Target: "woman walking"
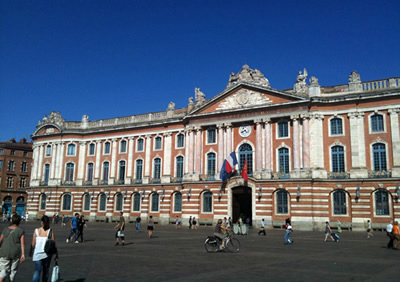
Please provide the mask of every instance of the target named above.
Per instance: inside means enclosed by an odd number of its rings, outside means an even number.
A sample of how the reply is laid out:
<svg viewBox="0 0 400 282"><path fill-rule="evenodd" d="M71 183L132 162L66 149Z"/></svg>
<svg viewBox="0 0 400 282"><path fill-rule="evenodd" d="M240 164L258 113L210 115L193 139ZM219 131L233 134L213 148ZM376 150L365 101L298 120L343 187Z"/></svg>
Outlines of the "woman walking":
<svg viewBox="0 0 400 282"><path fill-rule="evenodd" d="M193 229L197 229L197 221L195 217L194 216L192 220L193 228Z"/></svg>
<svg viewBox="0 0 400 282"><path fill-rule="evenodd" d="M152 238L152 234L154 229L154 225L153 227L154 224L152 216L150 215L148 222L147 231L148 229L148 235L149 239Z"/></svg>
<svg viewBox="0 0 400 282"><path fill-rule="evenodd" d="M19 226L21 219L20 215L14 214L12 218L11 226L4 228L0 237L0 282L1 282L9 275L10 282L14 281L17 271L19 264L24 262L25 258L25 240L24 231Z"/></svg>
<svg viewBox="0 0 400 282"><path fill-rule="evenodd" d="M326 242L329 237L330 237L332 241L335 241L331 234L332 232L331 228L328 221L326 223L325 233L325 237L324 241Z"/></svg>
<svg viewBox="0 0 400 282"><path fill-rule="evenodd" d="M48 255L44 250L45 245L50 233L50 239L55 240L54 232L50 228L50 218L44 215L41 219L41 226L42 227L35 229L33 236L32 243L33 257L32 259L35 263L35 269L33 277L33 282L39 282L41 272L43 271L42 278L42 282L47 282L49 277L49 270L51 262L52 254ZM58 259L58 253L56 253L55 260L56 262Z"/></svg>
<svg viewBox="0 0 400 282"><path fill-rule="evenodd" d="M78 221L77 230L78 228L78 233L79 235L77 236L76 241L80 241L78 240L80 237L82 243L83 241L84 243L83 232L84 227L87 227L86 222L85 218L84 220L84 215L81 215Z"/></svg>

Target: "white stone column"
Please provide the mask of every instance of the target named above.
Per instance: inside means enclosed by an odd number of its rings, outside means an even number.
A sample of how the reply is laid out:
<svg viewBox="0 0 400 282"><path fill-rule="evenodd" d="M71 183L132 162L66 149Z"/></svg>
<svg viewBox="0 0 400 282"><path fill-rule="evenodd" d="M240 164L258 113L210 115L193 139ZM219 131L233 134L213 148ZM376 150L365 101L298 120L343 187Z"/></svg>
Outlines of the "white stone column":
<svg viewBox="0 0 400 282"><path fill-rule="evenodd" d="M194 133L193 129L191 129L189 135L189 157L188 155L189 161L188 170L189 174L193 174L194 170Z"/></svg>
<svg viewBox="0 0 400 282"><path fill-rule="evenodd" d="M130 184L132 183L133 161L134 143L134 137L129 137L128 140L128 150L127 169L127 176L125 180L125 184Z"/></svg>
<svg viewBox="0 0 400 282"><path fill-rule="evenodd" d="M195 130L196 130L195 147L195 163L194 174L199 175L201 174L201 160L202 160L201 156L202 156L201 152L201 148L202 142L201 143L202 132L201 127L196 127Z"/></svg>
<svg viewBox="0 0 400 282"><path fill-rule="evenodd" d="M60 185L62 180L64 168L64 158L65 146L65 142L60 142L59 146L59 150L57 160L56 175L58 184Z"/></svg>
<svg viewBox="0 0 400 282"><path fill-rule="evenodd" d="M41 144L39 146L39 153L38 170L38 179L41 181L43 179L42 174L43 158L44 146L45 145Z"/></svg>
<svg viewBox="0 0 400 282"><path fill-rule="evenodd" d="M147 135L146 138L145 143L146 141L145 148L145 160L143 166L144 164L144 171L143 184L148 184L149 182L150 175L151 161L150 157L151 155L151 141L152 137L151 135Z"/></svg>
<svg viewBox="0 0 400 282"><path fill-rule="evenodd" d="M368 178L368 172L366 168L365 153L365 138L363 130L364 130L363 121L363 113L361 114L358 112L353 112L348 114L350 121L350 132L351 154L351 163L350 178ZM363 148L360 147L363 146Z"/></svg>
<svg viewBox="0 0 400 282"><path fill-rule="evenodd" d="M184 175L188 174L189 172L189 148L190 144L189 139L190 141L189 132L191 132L187 129L186 128L184 133L185 139L185 148L184 167Z"/></svg>
<svg viewBox="0 0 400 282"><path fill-rule="evenodd" d="M112 144L111 161L111 166L110 173L109 184L114 184L115 182L116 176L115 178L116 172L116 166L117 168L116 160L117 148L117 144L118 142L116 138L115 138L113 139L112 140Z"/></svg>
<svg viewBox="0 0 400 282"><path fill-rule="evenodd" d="M310 163L312 171L312 178L327 178L327 173L324 167L324 150L323 127L323 115L315 113L311 115L310 126L310 147L313 148L310 152Z"/></svg>
<svg viewBox="0 0 400 282"><path fill-rule="evenodd" d="M49 178L50 180L54 179L55 175L56 157L56 150L57 146L56 143L51 143L53 144L47 144L46 146L47 148L47 145L51 145L51 158L50 173Z"/></svg>
<svg viewBox="0 0 400 282"><path fill-rule="evenodd" d="M303 169L305 170L309 170L310 168L310 141L309 122L309 118L310 118L308 114L306 114L301 116L303 120L302 136L303 146L302 150L303 152Z"/></svg>
<svg viewBox="0 0 400 282"><path fill-rule="evenodd" d="M170 183L171 181L171 167L172 147L172 134L168 132L163 134L164 138L164 148L163 169L163 173L161 177L161 182L164 183Z"/></svg>
<svg viewBox="0 0 400 282"><path fill-rule="evenodd" d="M400 108L395 108L397 109L389 109L388 114L389 112L390 118L391 133L392 141L392 156L393 160L392 177L400 177L400 135L399 116Z"/></svg>
<svg viewBox="0 0 400 282"><path fill-rule="evenodd" d="M265 123L265 165L266 173L265 177L269 179L271 178L272 174L272 155L273 157L272 148L272 127L270 118L266 118L263 120Z"/></svg>
<svg viewBox="0 0 400 282"><path fill-rule="evenodd" d="M84 174L85 170L85 160L86 146L86 142L79 142L79 157L77 171L78 171L77 176L77 185L82 187L85 176Z"/></svg>
<svg viewBox="0 0 400 282"><path fill-rule="evenodd" d="M96 140L96 160L95 169L94 180L93 184L96 185L98 185L100 180L100 176L101 160L101 151L102 143L99 139L97 142Z"/></svg>
<svg viewBox="0 0 400 282"><path fill-rule="evenodd" d="M254 157L255 157L255 166L254 177L257 179L261 179L262 175L262 121L261 119L257 119L253 121L256 125L256 145Z"/></svg>
<svg viewBox="0 0 400 282"><path fill-rule="evenodd" d="M223 164L224 158L224 129L223 124L217 124L218 134L218 162L217 166L218 177Z"/></svg>
<svg viewBox="0 0 400 282"><path fill-rule="evenodd" d="M300 169L300 149L299 122L299 115L291 115L291 117L293 124L293 139L292 137L293 143L293 147L292 151L293 159L293 170L291 173L291 177L297 178L301 176L299 175Z"/></svg>
<svg viewBox="0 0 400 282"><path fill-rule="evenodd" d="M34 144L33 145L32 147L33 151L33 164L32 168L31 177L30 186L39 186L40 182L40 181L37 175L38 167L38 145Z"/></svg>
<svg viewBox="0 0 400 282"><path fill-rule="evenodd" d="M232 125L231 123L227 123L225 124L226 128L226 154L228 155L224 156L224 159L230 154L233 152L232 147Z"/></svg>

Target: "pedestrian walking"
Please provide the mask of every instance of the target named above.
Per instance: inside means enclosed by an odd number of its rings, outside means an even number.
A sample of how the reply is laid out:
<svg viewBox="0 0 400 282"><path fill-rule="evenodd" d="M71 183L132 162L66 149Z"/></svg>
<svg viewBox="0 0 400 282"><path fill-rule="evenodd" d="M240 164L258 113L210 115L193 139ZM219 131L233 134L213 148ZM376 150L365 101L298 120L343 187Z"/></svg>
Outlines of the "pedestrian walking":
<svg viewBox="0 0 400 282"><path fill-rule="evenodd" d="M324 241L326 242L328 238L331 238L332 241L335 241L331 234L332 232L331 228L328 221L326 221L325 233L325 237Z"/></svg>
<svg viewBox="0 0 400 282"><path fill-rule="evenodd" d="M29 220L29 213L27 212L25 217L25 221L28 222Z"/></svg>
<svg viewBox="0 0 400 282"><path fill-rule="evenodd" d="M35 268L33 276L33 282L38 282L40 278L42 272L42 281L48 281L50 264L51 264L52 254L48 254L43 250L50 234L50 238L55 241L54 232L51 231L50 226L50 221L49 217L44 215L41 219L41 227L36 229L35 230L33 236L31 248L33 255L32 259L35 263ZM58 253L56 253L55 260L56 262L58 259Z"/></svg>
<svg viewBox="0 0 400 282"><path fill-rule="evenodd" d="M367 239L370 239L368 238L373 237L372 230L372 225L370 220L368 220L367 223Z"/></svg>
<svg viewBox="0 0 400 282"><path fill-rule="evenodd" d="M61 224L61 226L66 226L65 221L65 215L62 215Z"/></svg>
<svg viewBox="0 0 400 282"><path fill-rule="evenodd" d="M124 233L125 223L125 219L123 215L123 212L120 212L120 218L119 223L113 228L116 229L117 229L117 231L115 235L116 241L115 246L119 245L119 239L121 239L122 243L122 245L125 245L125 238Z"/></svg>
<svg viewBox="0 0 400 282"><path fill-rule="evenodd" d="M264 220L263 218L260 222L260 228L258 234L259 236L262 232L263 233L265 237L266 234L265 229L265 225Z"/></svg>
<svg viewBox="0 0 400 282"><path fill-rule="evenodd" d="M194 216L192 221L193 227L193 229L197 229L197 221L195 217Z"/></svg>
<svg viewBox="0 0 400 282"><path fill-rule="evenodd" d="M148 221L148 225L147 227L148 233L148 237L149 239L152 238L152 234L154 229L154 223L153 218L150 214Z"/></svg>
<svg viewBox="0 0 400 282"><path fill-rule="evenodd" d="M139 215L136 219L136 231L139 232L140 230L141 218Z"/></svg>
<svg viewBox="0 0 400 282"><path fill-rule="evenodd" d="M189 229L192 229L192 216L190 216L189 221Z"/></svg>
<svg viewBox="0 0 400 282"><path fill-rule="evenodd" d="M290 221L286 224L285 237L284 239L285 241L284 245L285 244L290 245L288 244L292 244L295 242L291 239L290 235L293 231L293 229L291 225L291 222Z"/></svg>
<svg viewBox="0 0 400 282"><path fill-rule="evenodd" d="M16 214L12 216L11 226L4 228L0 237L0 282L2 282L8 275L10 282L14 281L16 276L19 265L25 261L25 234L24 230L19 227L21 221L21 217Z"/></svg>
<svg viewBox="0 0 400 282"><path fill-rule="evenodd" d="M79 241L79 237L81 240L81 242L84 242L83 233L84 227L87 227L85 217L84 219L84 215L81 215L78 221L77 230L78 228L78 237L77 235L76 241Z"/></svg>
<svg viewBox="0 0 400 282"><path fill-rule="evenodd" d="M175 225L176 225L176 229L180 228L180 221L178 216L176 216Z"/></svg>
<svg viewBox="0 0 400 282"><path fill-rule="evenodd" d="M77 240L78 234L79 236L78 232L79 232L77 228L78 226L79 213L75 213L75 216L71 219L70 224L70 229L71 227L70 233L66 240L67 243L74 238L75 239L75 243L80 243Z"/></svg>
<svg viewBox="0 0 400 282"><path fill-rule="evenodd" d="M390 221L390 222L386 227L387 236L389 237L389 241L387 245L387 248L392 248L393 250L394 246L393 243L394 239L393 232L393 221Z"/></svg>
<svg viewBox="0 0 400 282"><path fill-rule="evenodd" d="M395 221L393 227L393 231L394 241L395 239L394 244L394 248L395 250L399 250L400 237L398 221Z"/></svg>

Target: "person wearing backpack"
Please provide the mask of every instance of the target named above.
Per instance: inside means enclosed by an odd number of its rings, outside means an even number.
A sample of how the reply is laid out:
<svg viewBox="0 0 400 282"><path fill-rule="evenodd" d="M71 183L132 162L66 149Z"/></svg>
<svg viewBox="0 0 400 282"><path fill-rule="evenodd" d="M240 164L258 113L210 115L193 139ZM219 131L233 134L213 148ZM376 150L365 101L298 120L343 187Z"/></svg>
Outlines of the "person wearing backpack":
<svg viewBox="0 0 400 282"><path fill-rule="evenodd" d="M11 282L15 280L15 275L16 275L19 264L24 262L25 258L25 234L23 229L19 228L21 217L17 214L13 214L12 219L11 226L4 228L0 237L0 282L9 275L9 278Z"/></svg>
<svg viewBox="0 0 400 282"><path fill-rule="evenodd" d="M49 275L49 271L52 257L53 253L46 253L45 248L46 243L49 239L54 241L54 249L55 247L55 238L54 233L50 228L50 221L49 217L44 215L41 219L41 227L36 229L33 234L31 249L31 254L33 253L32 261L36 262L35 263L35 270L33 276L33 282L39 282L41 272L43 272L42 277L42 281L48 281ZM57 262L58 258L58 254L55 248L55 261Z"/></svg>

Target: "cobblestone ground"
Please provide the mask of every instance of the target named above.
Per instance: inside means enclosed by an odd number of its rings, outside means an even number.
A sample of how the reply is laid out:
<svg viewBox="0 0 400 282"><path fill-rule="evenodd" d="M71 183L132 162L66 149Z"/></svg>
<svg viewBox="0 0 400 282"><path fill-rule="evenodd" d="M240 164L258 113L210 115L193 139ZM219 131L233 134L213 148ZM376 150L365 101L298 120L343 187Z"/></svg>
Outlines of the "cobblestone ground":
<svg viewBox="0 0 400 282"><path fill-rule="evenodd" d="M374 232L374 238L366 239L366 232L343 232L339 243L323 242L324 232L315 232L293 231L292 236L295 242L293 245L283 245L283 230L267 230L267 236L258 236L256 229L250 229L249 234L244 236L237 236L241 243L240 253L205 253L204 242L206 236L213 234L213 227L200 227L196 230L189 230L187 226L176 230L174 226L155 226L154 238L148 239L144 225L140 232L136 232L133 224L128 224L126 231L126 246L114 246L114 223L89 223L84 233L85 242L77 244L64 242L69 232L69 227L54 226L60 256L59 261L62 281L213 281L217 280L242 281L355 281L380 281L397 280L399 273L398 265L400 252L386 249L387 239L385 232ZM28 257L26 262L21 265L15 281L31 281L34 268L32 260ZM26 233L27 253L31 242L34 228L40 225L38 221L20 224ZM7 226L3 221L0 225L1 229Z"/></svg>

